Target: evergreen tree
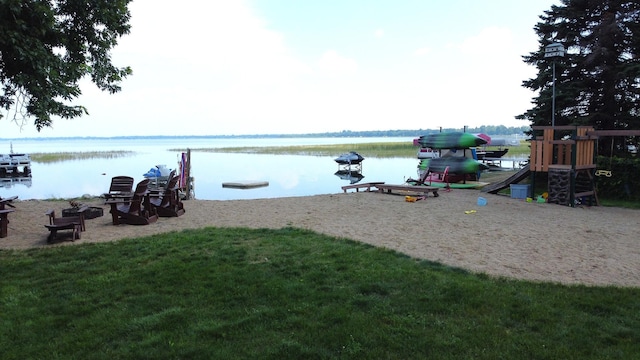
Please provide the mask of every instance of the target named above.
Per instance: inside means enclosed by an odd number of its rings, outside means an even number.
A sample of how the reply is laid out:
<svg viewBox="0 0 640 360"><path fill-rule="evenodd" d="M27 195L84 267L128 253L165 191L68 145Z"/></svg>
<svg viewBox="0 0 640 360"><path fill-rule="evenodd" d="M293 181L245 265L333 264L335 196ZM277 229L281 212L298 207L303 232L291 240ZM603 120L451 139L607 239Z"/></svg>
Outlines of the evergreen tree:
<svg viewBox="0 0 640 360"><path fill-rule="evenodd" d="M74 118L87 112L83 106L69 103L81 94L78 82L87 75L99 89L113 93L120 90L119 82L132 72L129 67L119 68L112 65L109 50L117 44L117 39L130 31L128 4L131 0L0 0L0 110L16 109L11 119L22 124L27 117L35 117L34 124L38 130L53 123L51 117Z"/></svg>
<svg viewBox="0 0 640 360"><path fill-rule="evenodd" d="M536 66L538 70L537 77L523 82L523 86L537 92L538 96L533 99L534 107L516 118L531 121L532 125L551 125L552 113L552 69L554 60L556 72L555 125L591 125L598 129L640 129L640 2L625 0L562 0L559 6L553 6L540 17L541 21L534 28L539 37L539 49L523 57L526 63ZM552 43L561 43L567 52L564 57L553 60L545 57L545 47Z"/></svg>

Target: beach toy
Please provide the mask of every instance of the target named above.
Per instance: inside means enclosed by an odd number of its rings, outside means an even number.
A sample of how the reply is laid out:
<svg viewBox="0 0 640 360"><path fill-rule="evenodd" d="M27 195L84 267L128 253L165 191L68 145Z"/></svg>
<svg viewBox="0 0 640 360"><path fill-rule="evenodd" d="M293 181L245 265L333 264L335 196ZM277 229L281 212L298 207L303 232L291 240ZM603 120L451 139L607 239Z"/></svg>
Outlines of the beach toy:
<svg viewBox="0 0 640 360"><path fill-rule="evenodd" d="M480 206L486 206L487 204L487 200L483 197L478 197L477 201L477 205Z"/></svg>
<svg viewBox="0 0 640 360"><path fill-rule="evenodd" d="M464 212L466 214L472 214L476 213L476 210L469 210Z"/></svg>
<svg viewBox="0 0 640 360"><path fill-rule="evenodd" d="M531 203L533 200L532 198L528 197L527 196L526 201L527 203Z"/></svg>
<svg viewBox="0 0 640 360"><path fill-rule="evenodd" d="M546 201L546 199L541 195L542 196L538 196L537 201L537 203L545 203Z"/></svg>

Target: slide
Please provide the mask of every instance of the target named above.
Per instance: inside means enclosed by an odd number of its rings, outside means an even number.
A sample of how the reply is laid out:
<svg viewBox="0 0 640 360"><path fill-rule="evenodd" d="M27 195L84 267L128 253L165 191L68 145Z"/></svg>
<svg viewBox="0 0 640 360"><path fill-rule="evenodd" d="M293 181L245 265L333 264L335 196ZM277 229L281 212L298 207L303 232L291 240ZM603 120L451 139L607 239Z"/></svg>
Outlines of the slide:
<svg viewBox="0 0 640 360"><path fill-rule="evenodd" d="M495 194L502 190L507 188L510 184L517 183L523 180L530 175L530 169L529 164L523 167L523 168L513 175L506 179L500 182L492 183L482 188L481 191L484 192Z"/></svg>

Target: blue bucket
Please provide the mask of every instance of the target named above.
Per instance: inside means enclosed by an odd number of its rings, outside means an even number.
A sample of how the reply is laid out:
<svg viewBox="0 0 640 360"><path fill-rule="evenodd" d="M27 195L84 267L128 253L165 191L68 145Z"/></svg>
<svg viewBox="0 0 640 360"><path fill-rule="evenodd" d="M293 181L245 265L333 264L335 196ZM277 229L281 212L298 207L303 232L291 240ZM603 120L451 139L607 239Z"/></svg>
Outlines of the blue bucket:
<svg viewBox="0 0 640 360"><path fill-rule="evenodd" d="M477 205L479 206L483 206L487 205L487 200L483 197L478 197L477 201Z"/></svg>

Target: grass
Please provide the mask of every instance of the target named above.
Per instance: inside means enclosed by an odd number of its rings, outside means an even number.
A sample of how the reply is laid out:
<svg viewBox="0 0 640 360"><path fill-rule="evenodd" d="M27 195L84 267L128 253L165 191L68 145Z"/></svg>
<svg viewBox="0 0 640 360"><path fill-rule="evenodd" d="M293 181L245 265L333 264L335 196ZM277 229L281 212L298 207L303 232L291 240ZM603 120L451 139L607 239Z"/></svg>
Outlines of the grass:
<svg viewBox="0 0 640 360"><path fill-rule="evenodd" d="M199 148L191 149L192 151L207 152L246 153L257 154L294 155L317 156L335 156L350 151L355 151L366 157L385 158L399 157L404 158L415 158L418 148L409 142L374 142L372 143L342 144L324 145L275 146L271 147L234 147L212 148ZM508 156L514 157L524 157L529 156L529 147L526 141L520 147L510 147ZM488 146L487 150L493 150L498 148ZM184 149L172 149L172 151L184 151Z"/></svg>
<svg viewBox="0 0 640 360"><path fill-rule="evenodd" d="M263 230L206 228L118 242L0 252L0 344L3 359L45 358L50 359L209 359L213 358L238 359L383 359L498 359L627 359L640 357L640 289L608 287L565 286L494 278L408 257L391 251L298 229Z"/></svg>
<svg viewBox="0 0 640 360"><path fill-rule="evenodd" d="M131 151L88 151L86 152L65 152L43 153L31 153L30 157L32 161L42 163L50 163L74 160L80 160L104 158L109 159L131 156L135 153Z"/></svg>

